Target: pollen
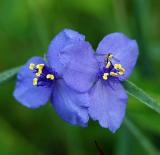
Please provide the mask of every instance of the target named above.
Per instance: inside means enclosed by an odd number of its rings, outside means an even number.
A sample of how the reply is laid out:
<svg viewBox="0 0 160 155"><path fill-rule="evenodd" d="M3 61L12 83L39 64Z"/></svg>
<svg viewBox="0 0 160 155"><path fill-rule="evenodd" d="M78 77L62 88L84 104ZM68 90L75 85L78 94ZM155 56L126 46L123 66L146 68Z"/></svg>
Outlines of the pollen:
<svg viewBox="0 0 160 155"><path fill-rule="evenodd" d="M39 79L35 78L33 80L33 85L36 86L38 82L38 80Z"/></svg>
<svg viewBox="0 0 160 155"><path fill-rule="evenodd" d="M121 64L116 64L115 63L114 68L119 70L118 74L121 75L123 75L125 71L125 70L122 66Z"/></svg>
<svg viewBox="0 0 160 155"><path fill-rule="evenodd" d="M121 69L122 68L121 64L115 64L114 67L116 69Z"/></svg>
<svg viewBox="0 0 160 155"><path fill-rule="evenodd" d="M114 72L110 72L110 75L113 76L118 76L118 74Z"/></svg>
<svg viewBox="0 0 160 155"><path fill-rule="evenodd" d="M36 76L39 77L40 77L40 76L42 72L40 70L37 74L36 72Z"/></svg>
<svg viewBox="0 0 160 155"><path fill-rule="evenodd" d="M108 75L110 75L108 73L104 73L103 75L103 79L106 80L108 79Z"/></svg>
<svg viewBox="0 0 160 155"><path fill-rule="evenodd" d="M104 60L105 66L104 65L103 70L100 72L103 72L99 74L103 80L107 80L109 77L116 78L119 76L123 75L125 72L125 70L120 63L113 64L111 59L114 59L118 61L119 62L120 62L119 60L114 58L114 56L110 53L106 55L105 56Z"/></svg>
<svg viewBox="0 0 160 155"><path fill-rule="evenodd" d="M37 78L38 77L42 74L42 69L43 71L44 64L39 64L35 67L39 70L38 71L36 74Z"/></svg>
<svg viewBox="0 0 160 155"><path fill-rule="evenodd" d="M113 57L113 55L112 54L108 54L108 59L112 59Z"/></svg>
<svg viewBox="0 0 160 155"><path fill-rule="evenodd" d="M123 68L121 68L119 72L119 75L123 75L125 73L125 69Z"/></svg>
<svg viewBox="0 0 160 155"><path fill-rule="evenodd" d="M53 74L49 74L45 77L48 79L54 80L54 78L55 78Z"/></svg>
<svg viewBox="0 0 160 155"><path fill-rule="evenodd" d="M110 67L111 63L109 60L106 66L107 69Z"/></svg>
<svg viewBox="0 0 160 155"><path fill-rule="evenodd" d="M123 68L121 68L120 71L125 72L125 69Z"/></svg>
<svg viewBox="0 0 160 155"><path fill-rule="evenodd" d="M42 69L44 66L44 64L39 64L35 67L37 67L37 69Z"/></svg>
<svg viewBox="0 0 160 155"><path fill-rule="evenodd" d="M31 63L29 66L30 71L31 70L34 70L35 64Z"/></svg>

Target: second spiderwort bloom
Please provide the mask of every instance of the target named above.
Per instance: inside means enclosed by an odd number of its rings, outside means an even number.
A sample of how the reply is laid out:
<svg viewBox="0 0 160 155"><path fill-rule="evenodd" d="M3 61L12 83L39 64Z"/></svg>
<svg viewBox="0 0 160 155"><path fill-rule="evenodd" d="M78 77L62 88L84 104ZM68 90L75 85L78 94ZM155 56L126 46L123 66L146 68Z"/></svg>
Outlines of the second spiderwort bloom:
<svg viewBox="0 0 160 155"><path fill-rule="evenodd" d="M56 111L61 117L64 120L72 124L86 126L89 118L88 113L89 97L87 93L83 93L75 90L73 86L77 85L78 82L83 90L85 85L85 89L89 89L90 85L91 85L90 81L93 81L93 78L88 75L88 73L95 74L95 72L92 66L96 60L94 58L92 49L88 43L84 42L84 36L74 31L66 29L58 34L52 41L50 45L48 50L47 55L48 62L44 61L41 57L34 57L27 62L20 70L17 77L17 82L14 93L14 96L20 103L29 108L37 108L45 104L50 99L53 106ZM76 60L76 55L74 48L76 48L76 51L84 49L82 54L86 53L86 59L90 60L84 64L79 61L79 64L73 68L71 68L71 72L69 72L68 65ZM78 68L81 73L85 65L91 66L84 70L87 75L85 75L86 81L81 86L81 81L69 81L78 75L74 72L74 68ZM73 50L69 50L72 46ZM78 48L75 47L78 45Z"/></svg>
<svg viewBox="0 0 160 155"><path fill-rule="evenodd" d="M77 60L68 65L68 68L74 68L74 74L77 76L72 79L71 78L66 82L70 84L74 83L78 80L81 85L78 84L73 88L82 91L88 88L88 85L93 85L89 91L89 95L91 100L89 107L89 113L90 117L94 120L98 120L100 125L105 128L107 128L114 133L120 126L123 120L128 99L128 97L121 83L124 80L128 78L132 71L136 63L138 55L138 47L136 41L128 38L122 33L113 33L108 35L100 42L95 54L97 61L92 62L91 65L87 65L89 58L87 61L83 58L86 56L84 52L85 48L84 48L77 52L77 58L81 59L81 63L83 64L87 63L81 73L76 67L75 69L74 66L77 66ZM68 70L69 75L72 73L71 70ZM69 50L72 51L74 48L71 47ZM85 70L89 70L91 72L85 72ZM76 48L78 50L78 44ZM87 85L85 84L87 80Z"/></svg>
<svg viewBox="0 0 160 155"><path fill-rule="evenodd" d="M120 126L123 120L128 99L127 95L121 83L121 81L122 81L128 78L132 71L136 63L138 55L138 47L136 41L128 38L123 34L121 33L113 33L103 38L105 39L103 39L99 44L99 45L96 51L96 55L99 66L99 69L97 73L97 79L95 84L91 90L90 93L91 100L91 104L89 108L89 113L92 119L97 120L98 120L100 125L103 127L108 128L110 131L115 132Z"/></svg>

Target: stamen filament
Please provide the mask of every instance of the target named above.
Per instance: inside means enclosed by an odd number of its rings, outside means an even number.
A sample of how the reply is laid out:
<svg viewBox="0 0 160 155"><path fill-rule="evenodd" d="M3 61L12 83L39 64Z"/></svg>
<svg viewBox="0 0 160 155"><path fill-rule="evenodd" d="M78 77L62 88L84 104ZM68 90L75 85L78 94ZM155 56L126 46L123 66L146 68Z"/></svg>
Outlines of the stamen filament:
<svg viewBox="0 0 160 155"><path fill-rule="evenodd" d="M54 75L54 71L53 73L52 68L48 68L50 67L43 65L45 64L38 64L36 65L32 63L29 65L29 68L31 71L32 69L35 76L35 79L34 77L32 82L33 86L46 86L44 85L48 86L52 85L54 78L55 80L56 75Z"/></svg>
<svg viewBox="0 0 160 155"><path fill-rule="evenodd" d="M101 73L101 77L103 80L107 80L108 78L108 77L112 76L112 78L114 77L118 78L117 77L124 74L125 72L125 70L120 63L114 64L113 66L111 59L113 58L114 60L114 56L110 53L106 55L105 55L104 59L105 67L104 66L102 74L103 73L102 75ZM118 59L117 61L119 61Z"/></svg>

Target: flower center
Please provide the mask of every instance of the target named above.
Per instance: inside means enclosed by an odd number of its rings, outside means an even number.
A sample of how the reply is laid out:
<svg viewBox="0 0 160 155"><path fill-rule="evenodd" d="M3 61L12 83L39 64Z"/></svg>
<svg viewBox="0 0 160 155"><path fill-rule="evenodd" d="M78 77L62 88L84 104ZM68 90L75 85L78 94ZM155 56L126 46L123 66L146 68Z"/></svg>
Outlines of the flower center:
<svg viewBox="0 0 160 155"><path fill-rule="evenodd" d="M113 65L112 61L110 60L114 59L113 55L111 54L107 54L109 55L106 55L104 59L105 65L102 70L101 73L101 75L100 75L103 80L107 80L111 77L113 78L117 78L125 73L125 69L123 68L121 64L118 63Z"/></svg>
<svg viewBox="0 0 160 155"><path fill-rule="evenodd" d="M50 86L52 85L54 80L56 79L56 74L58 74L51 69L53 68L50 68L47 66L43 64L39 64L35 65L36 64L32 63L29 65L29 69L35 74L35 78L33 80L33 85L36 86Z"/></svg>

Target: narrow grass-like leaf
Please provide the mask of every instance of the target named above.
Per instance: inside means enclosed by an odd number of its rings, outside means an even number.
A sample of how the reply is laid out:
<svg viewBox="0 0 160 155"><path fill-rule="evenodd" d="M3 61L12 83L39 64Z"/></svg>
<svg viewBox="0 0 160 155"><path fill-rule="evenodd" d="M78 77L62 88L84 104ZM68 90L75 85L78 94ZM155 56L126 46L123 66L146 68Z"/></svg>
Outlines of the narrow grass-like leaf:
<svg viewBox="0 0 160 155"><path fill-rule="evenodd" d="M160 113L160 103L156 101L141 89L136 86L136 85L131 82L127 80L124 82L123 81L124 86L128 93L129 94L137 99L143 103L157 112Z"/></svg>
<svg viewBox="0 0 160 155"><path fill-rule="evenodd" d="M125 123L126 126L131 133L139 142L146 151L148 154L152 155L156 155L160 154L160 153L153 145L142 133L136 126L136 125L131 122L128 118L126 118L124 123Z"/></svg>
<svg viewBox="0 0 160 155"><path fill-rule="evenodd" d="M11 78L17 74L20 68L21 67L15 67L17 68L10 69L1 73L0 74L0 84L7 80Z"/></svg>

